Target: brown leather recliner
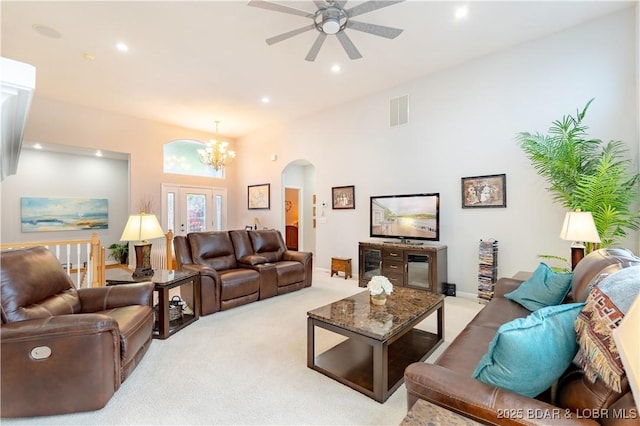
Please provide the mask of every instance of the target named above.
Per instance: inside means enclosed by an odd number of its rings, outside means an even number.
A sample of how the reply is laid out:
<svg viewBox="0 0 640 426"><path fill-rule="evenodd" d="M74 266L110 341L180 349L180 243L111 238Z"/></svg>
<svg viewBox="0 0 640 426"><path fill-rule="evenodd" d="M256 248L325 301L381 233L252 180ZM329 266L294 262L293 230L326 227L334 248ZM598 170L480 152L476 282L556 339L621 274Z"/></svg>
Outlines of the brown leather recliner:
<svg viewBox="0 0 640 426"><path fill-rule="evenodd" d="M260 276L257 271L239 267L236 260L233 244L228 231L212 231L208 232L196 232L183 236L174 236L174 245L177 268L198 272L200 276L201 306L201 315L205 315L228 309L255 301L259 299L260 281ZM191 298L190 294L185 294L185 298Z"/></svg>
<svg viewBox="0 0 640 426"><path fill-rule="evenodd" d="M7 251L0 253L1 326L0 331L1 357L1 399L0 416L5 417L17 417L51 415L93 410L103 408L111 397L140 361L151 343L153 324L151 301L153 286L151 282L109 287L76 289L54 255L43 247Z"/></svg>

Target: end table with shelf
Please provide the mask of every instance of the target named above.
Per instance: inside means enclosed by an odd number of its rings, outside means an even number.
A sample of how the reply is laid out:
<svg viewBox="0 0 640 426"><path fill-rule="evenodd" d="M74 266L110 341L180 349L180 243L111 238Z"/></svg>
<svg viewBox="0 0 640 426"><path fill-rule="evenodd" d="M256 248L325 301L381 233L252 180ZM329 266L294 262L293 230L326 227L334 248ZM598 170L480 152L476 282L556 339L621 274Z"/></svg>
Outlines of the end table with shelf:
<svg viewBox="0 0 640 426"><path fill-rule="evenodd" d="M195 321L199 319L200 305L200 283L199 274L188 271L156 269L153 276L145 277L133 278L130 270L120 269L110 269L106 271L106 279L107 285L117 285L148 281L153 281L159 309L153 332L153 338L166 339L178 331ZM193 313L184 313L182 317L172 321L169 320L169 291L174 288L184 286L189 284L192 288L187 293L191 296L191 300L185 300L190 309Z"/></svg>

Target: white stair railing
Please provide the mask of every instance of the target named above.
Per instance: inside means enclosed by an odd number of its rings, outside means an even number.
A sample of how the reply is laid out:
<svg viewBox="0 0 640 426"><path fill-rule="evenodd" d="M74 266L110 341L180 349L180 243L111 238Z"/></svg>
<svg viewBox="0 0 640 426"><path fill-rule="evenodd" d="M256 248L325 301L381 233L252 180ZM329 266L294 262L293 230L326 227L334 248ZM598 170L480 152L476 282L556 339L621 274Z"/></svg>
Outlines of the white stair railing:
<svg viewBox="0 0 640 426"><path fill-rule="evenodd" d="M87 287L99 287L105 285L105 249L100 244L99 236L94 232L89 239L26 242L12 243L4 243L0 244L0 250L8 250L43 246L50 250L57 258L66 272L71 278L76 288Z"/></svg>

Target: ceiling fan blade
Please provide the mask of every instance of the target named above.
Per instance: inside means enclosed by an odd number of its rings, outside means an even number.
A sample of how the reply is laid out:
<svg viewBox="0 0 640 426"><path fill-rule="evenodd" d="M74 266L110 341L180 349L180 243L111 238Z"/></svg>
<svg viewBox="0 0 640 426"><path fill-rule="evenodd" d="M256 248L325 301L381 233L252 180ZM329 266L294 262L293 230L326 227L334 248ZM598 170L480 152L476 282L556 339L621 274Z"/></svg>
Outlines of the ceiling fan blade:
<svg viewBox="0 0 640 426"><path fill-rule="evenodd" d="M306 26L286 32L282 34L268 38L266 41L268 45L271 45L282 41L302 33L310 30L315 29L315 24L311 24Z"/></svg>
<svg viewBox="0 0 640 426"><path fill-rule="evenodd" d="M404 30L390 27L367 23L349 20L347 24L347 28L383 37L390 39L393 39L400 35Z"/></svg>
<svg viewBox="0 0 640 426"><path fill-rule="evenodd" d="M344 31L339 31L341 32L336 33L336 36L349 57L351 59L358 59L362 58L362 56L351 40Z"/></svg>
<svg viewBox="0 0 640 426"><path fill-rule="evenodd" d="M316 39L310 50L305 58L305 60L312 62L315 60L326 38L326 34L321 32Z"/></svg>
<svg viewBox="0 0 640 426"><path fill-rule="evenodd" d="M318 9L322 9L327 7L329 5L324 1L326 0L313 0L313 1L318 8Z"/></svg>
<svg viewBox="0 0 640 426"><path fill-rule="evenodd" d="M344 8L344 7L348 0L338 0L334 3L340 8Z"/></svg>
<svg viewBox="0 0 640 426"><path fill-rule="evenodd" d="M378 1L374 0L370 0L345 11L350 18L382 8L396 4L405 1L403 0L382 0Z"/></svg>
<svg viewBox="0 0 640 426"><path fill-rule="evenodd" d="M269 10L301 16L310 18L314 18L314 13L311 13L291 7L275 3L262 0L250 0L248 4L250 6L261 8Z"/></svg>

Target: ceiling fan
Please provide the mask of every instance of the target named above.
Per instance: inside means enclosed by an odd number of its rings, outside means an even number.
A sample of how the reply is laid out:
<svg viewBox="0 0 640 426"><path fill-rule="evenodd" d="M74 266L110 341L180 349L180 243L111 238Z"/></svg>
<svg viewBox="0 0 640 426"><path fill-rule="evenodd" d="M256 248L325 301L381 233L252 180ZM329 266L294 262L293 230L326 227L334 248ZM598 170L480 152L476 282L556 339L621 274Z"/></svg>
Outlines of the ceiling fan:
<svg viewBox="0 0 640 426"><path fill-rule="evenodd" d="M310 24L267 39L267 44L271 45L308 31L315 29L319 34L305 58L308 62L315 60L325 40L327 35L335 35L351 60L363 57L346 33L344 29L351 29L391 39L397 38L404 30L385 26L355 21L352 18L366 13L404 1L405 0L369 0L348 9L343 9L348 0L313 0L318 9L315 13L311 13L285 5L262 0L250 0L248 5L269 10L310 18L313 22Z"/></svg>

